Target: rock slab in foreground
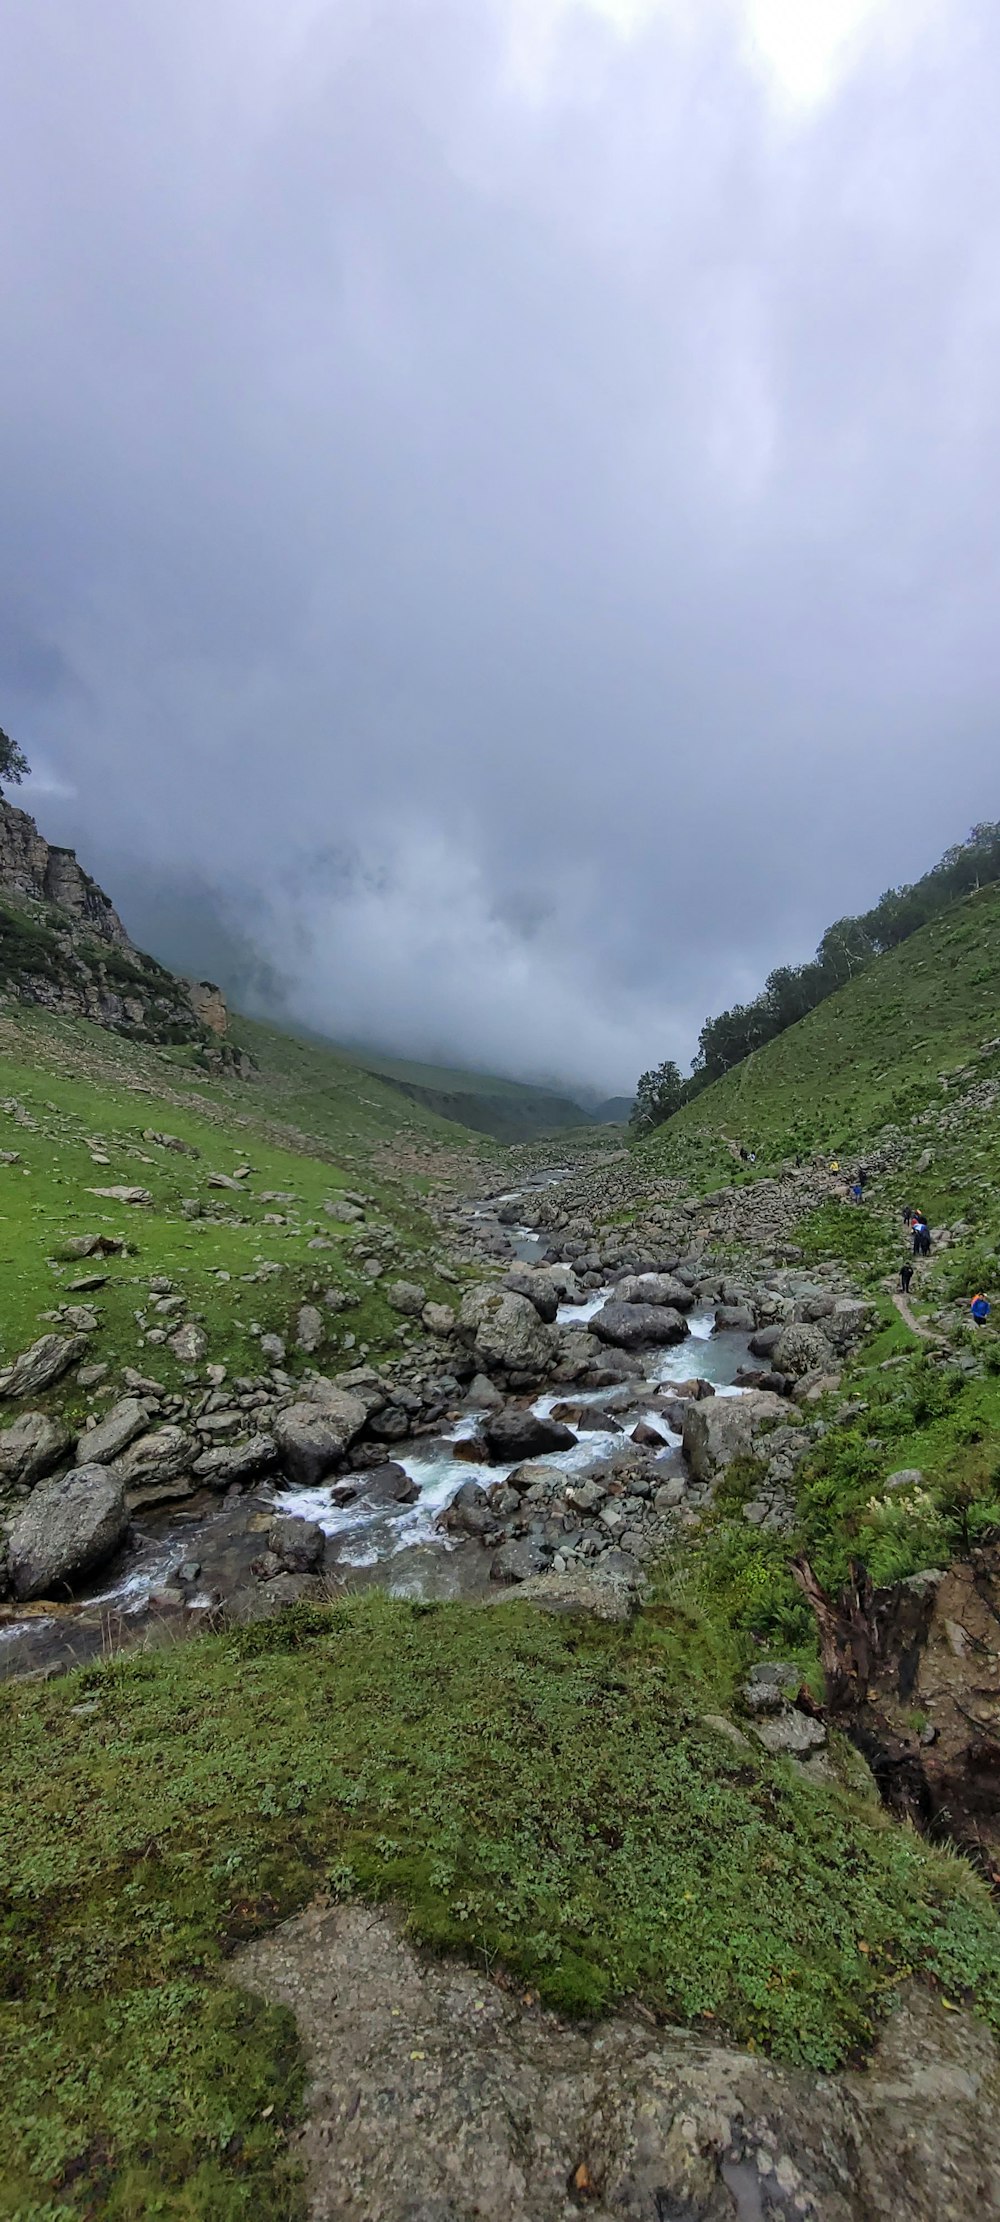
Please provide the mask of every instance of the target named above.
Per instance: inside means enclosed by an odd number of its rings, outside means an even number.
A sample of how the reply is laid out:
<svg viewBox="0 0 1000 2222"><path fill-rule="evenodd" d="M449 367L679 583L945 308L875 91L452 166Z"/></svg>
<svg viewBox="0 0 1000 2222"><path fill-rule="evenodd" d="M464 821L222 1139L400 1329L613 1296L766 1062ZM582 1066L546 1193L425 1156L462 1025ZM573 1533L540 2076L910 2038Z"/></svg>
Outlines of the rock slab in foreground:
<svg viewBox="0 0 1000 2222"><path fill-rule="evenodd" d="M9 1581L16 1597L23 1601L62 1594L80 1579L102 1565L121 1542L128 1521L122 1476L100 1465L84 1465L57 1479L41 1482L8 1533Z"/></svg>
<svg viewBox="0 0 1000 2222"><path fill-rule="evenodd" d="M294 2011L309 2059L314 2104L302 2142L311 2222L529 2222L569 2222L581 2204L593 2222L750 2222L766 2217L825 2222L959 2222L1000 2215L1000 2057L992 2035L966 2013L948 2014L916 1986L905 1993L864 2072L822 2076L783 2067L693 2034L653 2030L625 2019L582 2028L529 2008L475 1970L419 1958L384 1913L317 1907L239 1952L231 1964L236 1982ZM569 2196L569 2185L583 2168L587 2201Z"/></svg>

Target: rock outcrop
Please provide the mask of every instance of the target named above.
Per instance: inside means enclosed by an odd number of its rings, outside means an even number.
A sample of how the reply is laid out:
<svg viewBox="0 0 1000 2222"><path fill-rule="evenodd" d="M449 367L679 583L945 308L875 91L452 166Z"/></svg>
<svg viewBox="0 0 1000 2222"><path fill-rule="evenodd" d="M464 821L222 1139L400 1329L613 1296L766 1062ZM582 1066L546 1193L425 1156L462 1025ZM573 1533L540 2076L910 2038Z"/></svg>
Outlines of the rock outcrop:
<svg viewBox="0 0 1000 2222"><path fill-rule="evenodd" d="M247 1076L253 1068L245 1054L222 1042L229 1025L222 991L210 983L179 980L151 957L135 948L110 898L80 865L73 850L48 844L29 815L0 797L0 991L66 1015L82 1017L115 1031L156 1042L189 1042L201 1048L205 1063Z"/></svg>
<svg viewBox="0 0 1000 2222"><path fill-rule="evenodd" d="M307 2173L309 2212L320 2222L455 2222L474 2213L483 2222L562 2222L580 2209L596 2222L793 2222L959 2222L1000 2212L1000 2062L995 2039L984 2025L910 1985L879 2037L867 2069L819 2076L698 2035L647 2025L627 2015L588 2027L541 2012L479 1970L420 1958L389 1915L367 1906L332 1909L324 1903L240 1951L232 1963L234 1981L293 2011L307 2052L313 2103L298 2151Z"/></svg>

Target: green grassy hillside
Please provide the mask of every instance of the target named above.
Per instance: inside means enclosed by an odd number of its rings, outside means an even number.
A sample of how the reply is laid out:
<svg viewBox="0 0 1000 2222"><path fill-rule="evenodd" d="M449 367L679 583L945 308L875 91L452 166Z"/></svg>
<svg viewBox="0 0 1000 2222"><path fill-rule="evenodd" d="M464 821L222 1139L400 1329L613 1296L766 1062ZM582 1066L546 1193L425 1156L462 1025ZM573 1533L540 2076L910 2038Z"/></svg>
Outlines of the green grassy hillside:
<svg viewBox="0 0 1000 2222"><path fill-rule="evenodd" d="M504 1142L525 1141L594 1123L593 1115L570 1098L555 1091L482 1073L373 1055L359 1049L358 1060L368 1071L389 1081L413 1101L431 1113Z"/></svg>
<svg viewBox="0 0 1000 2222"><path fill-rule="evenodd" d="M704 1091L651 1136L640 1151L651 1170L676 1173L702 1188L735 1178L733 1142L757 1153L756 1172L783 1159L822 1150L847 1158L888 1123L903 1125L944 1096L943 1077L954 1083L969 1059L975 1057L977 1078L986 1068L977 1053L1000 1032L1000 888L989 887L966 899L889 954L875 961L846 987Z"/></svg>
<svg viewBox="0 0 1000 2222"><path fill-rule="evenodd" d="M149 1304L149 1280L162 1275L185 1300L184 1315L205 1326L211 1358L239 1371L256 1370L261 1331L289 1335L300 1303L317 1299L330 1319L325 1354L395 1343L401 1327L364 1265L362 1253L374 1251L388 1276L412 1266L441 1295L428 1262L434 1235L419 1198L433 1170L476 1162L473 1137L408 1102L343 1056L240 1021L238 1035L257 1060L258 1076L249 1082L206 1076L188 1046L165 1049L132 1043L84 1022L16 1008L0 1016L0 1149L11 1162L0 1162L0 1269L5 1293L0 1322L0 1364L56 1323L45 1315L64 1305L85 1305L97 1317L94 1358L127 1363L175 1388L181 1367L160 1336L171 1321ZM125 1239L126 1253L102 1258L73 1256L73 1239L93 1235ZM94 1194L95 1189L138 1187L150 1201L132 1204ZM363 1219L336 1207L350 1189L364 1196ZM329 1288L348 1301L340 1311L321 1303Z"/></svg>

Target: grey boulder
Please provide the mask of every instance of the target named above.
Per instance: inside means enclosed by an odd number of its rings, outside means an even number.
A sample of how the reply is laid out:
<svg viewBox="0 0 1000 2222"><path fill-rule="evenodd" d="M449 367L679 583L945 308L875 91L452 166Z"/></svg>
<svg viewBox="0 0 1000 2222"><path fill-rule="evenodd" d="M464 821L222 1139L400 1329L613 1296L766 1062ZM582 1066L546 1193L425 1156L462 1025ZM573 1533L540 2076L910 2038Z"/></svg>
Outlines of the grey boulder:
<svg viewBox="0 0 1000 2222"><path fill-rule="evenodd" d="M612 1300L589 1320L589 1331L602 1342L630 1349L648 1345L671 1345L685 1338L689 1331L685 1319L673 1307L657 1304L629 1303Z"/></svg>
<svg viewBox="0 0 1000 2222"><path fill-rule="evenodd" d="M821 1328L814 1324L790 1322L783 1329L770 1354L774 1370L798 1380L811 1372L826 1373L831 1369L833 1355L830 1342Z"/></svg>
<svg viewBox="0 0 1000 2222"><path fill-rule="evenodd" d="M491 1458L497 1461L535 1459L547 1453L574 1447L576 1437L568 1427L551 1419L544 1419L525 1408L510 1408L485 1419L483 1433Z"/></svg>
<svg viewBox="0 0 1000 2222"><path fill-rule="evenodd" d="M255 1479L269 1472L277 1465L278 1455L273 1437L265 1432L224 1446L220 1445L203 1452L194 1460L193 1473L207 1486L220 1490Z"/></svg>
<svg viewBox="0 0 1000 2222"><path fill-rule="evenodd" d="M280 1414L274 1425L274 1438L283 1467L291 1480L305 1486L317 1485L338 1464L365 1424L367 1414L365 1405L350 1393L331 1391L322 1404L298 1402Z"/></svg>
<svg viewBox="0 0 1000 2222"><path fill-rule="evenodd" d="M0 1435L0 1482L28 1487L51 1470L65 1456L71 1453L76 1438L64 1421L43 1413L30 1412L22 1415Z"/></svg>
<svg viewBox="0 0 1000 2222"><path fill-rule="evenodd" d="M64 1476L40 1482L8 1534L9 1579L16 1597L25 1601L68 1591L72 1585L104 1563L120 1544L128 1522L124 1488L120 1475L101 1465L84 1465Z"/></svg>
<svg viewBox="0 0 1000 2222"><path fill-rule="evenodd" d="M716 1397L685 1403L682 1420L683 1447L695 1481L710 1482L739 1456L754 1455L759 1437L771 1425L789 1419L789 1407L783 1400L767 1392L751 1391L737 1397Z"/></svg>
<svg viewBox="0 0 1000 2222"><path fill-rule="evenodd" d="M88 1336L81 1333L70 1336L52 1334L44 1336L19 1356L0 1375L0 1398L15 1398L39 1392L59 1380L88 1351Z"/></svg>
<svg viewBox="0 0 1000 2222"><path fill-rule="evenodd" d="M89 1464L110 1462L119 1457L138 1436L148 1429L149 1411L145 1403L133 1396L118 1401L97 1424L94 1428L85 1431L81 1444Z"/></svg>
<svg viewBox="0 0 1000 2222"><path fill-rule="evenodd" d="M639 1303L670 1307L678 1311L688 1311L693 1307L695 1300L693 1291L674 1275L646 1273L626 1276L615 1284L614 1297L615 1302L635 1304Z"/></svg>
<svg viewBox="0 0 1000 2222"><path fill-rule="evenodd" d="M559 1349L559 1339L555 1330L542 1321L534 1304L524 1295L491 1287L473 1289L463 1298L459 1315L460 1328L472 1336L476 1357L486 1371L502 1369L538 1376L555 1362Z"/></svg>

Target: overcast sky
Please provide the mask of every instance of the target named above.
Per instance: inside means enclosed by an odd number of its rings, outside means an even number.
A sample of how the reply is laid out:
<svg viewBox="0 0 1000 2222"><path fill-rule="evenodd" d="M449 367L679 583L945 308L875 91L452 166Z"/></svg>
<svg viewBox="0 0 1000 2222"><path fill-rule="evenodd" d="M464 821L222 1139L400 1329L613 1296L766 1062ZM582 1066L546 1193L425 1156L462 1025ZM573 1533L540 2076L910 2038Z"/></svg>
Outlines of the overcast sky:
<svg viewBox="0 0 1000 2222"><path fill-rule="evenodd" d="M287 984L289 1011L330 1032L535 1077L578 1078L616 1092L665 1054L687 1061L704 1016L756 988L773 962L808 955L826 924L924 869L977 818L1000 816L1000 15L995 0L48 0L0 16L2 532L0 718L37 768L21 799L117 893L134 934L171 955L212 911L256 942Z"/></svg>

